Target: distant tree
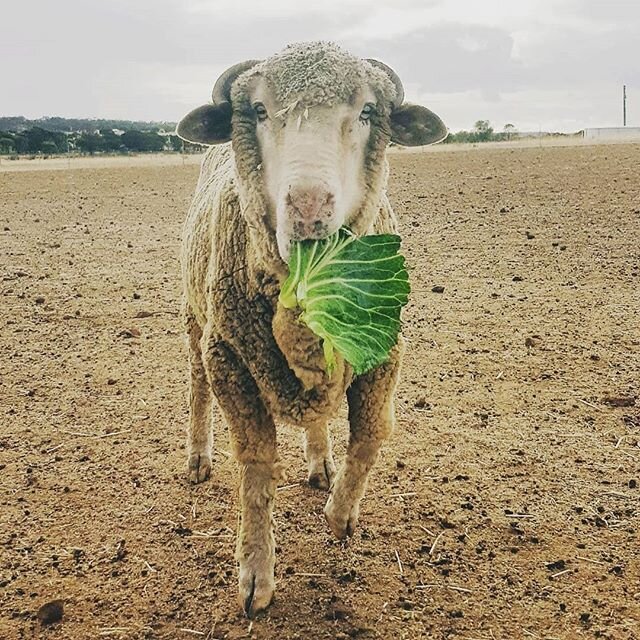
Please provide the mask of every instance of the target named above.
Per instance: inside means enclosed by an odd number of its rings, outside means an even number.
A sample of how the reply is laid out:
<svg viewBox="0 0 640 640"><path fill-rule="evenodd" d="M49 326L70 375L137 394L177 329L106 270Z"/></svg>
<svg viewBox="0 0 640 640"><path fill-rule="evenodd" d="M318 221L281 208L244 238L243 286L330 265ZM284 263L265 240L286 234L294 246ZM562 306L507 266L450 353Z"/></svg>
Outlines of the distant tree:
<svg viewBox="0 0 640 640"><path fill-rule="evenodd" d="M104 139L99 133L83 133L77 138L76 142L77 148L84 153L88 153L92 155L98 151L102 151L104 144Z"/></svg>
<svg viewBox="0 0 640 640"><path fill-rule="evenodd" d="M121 138L122 144L130 151L146 151L146 144L145 135L143 132L136 130L129 130L124 132Z"/></svg>
<svg viewBox="0 0 640 640"><path fill-rule="evenodd" d="M100 133L103 139L103 148L105 151L109 151L113 152L122 150L124 146L120 135L116 134L113 129L101 129Z"/></svg>
<svg viewBox="0 0 640 640"><path fill-rule="evenodd" d="M474 126L474 132L476 136L476 141L481 142L490 141L493 137L494 131L490 124L489 120L477 120Z"/></svg>
<svg viewBox="0 0 640 640"><path fill-rule="evenodd" d="M515 125L511 124L512 123L508 123L504 125L503 130L507 140L511 140L512 136L516 134L517 132Z"/></svg>
<svg viewBox="0 0 640 640"><path fill-rule="evenodd" d="M24 117L20 116L11 116L7 117L0 117L0 129L4 131L11 132L18 132L28 128L28 121Z"/></svg>
<svg viewBox="0 0 640 640"><path fill-rule="evenodd" d="M15 143L14 136L7 132L0 132L0 154L8 154L15 153Z"/></svg>
<svg viewBox="0 0 640 640"><path fill-rule="evenodd" d="M41 145L39 150L43 153L48 155L55 154L59 152L58 146L51 140L44 140Z"/></svg>
<svg viewBox="0 0 640 640"><path fill-rule="evenodd" d="M123 145L130 151L143 152L158 152L164 150L164 138L156 133L150 132L144 132L136 130L129 130L122 134L121 139Z"/></svg>
<svg viewBox="0 0 640 640"><path fill-rule="evenodd" d="M181 152L183 149L183 140L176 135L169 135L169 144L172 151L177 152Z"/></svg>
<svg viewBox="0 0 640 640"><path fill-rule="evenodd" d="M24 133L20 133L15 135L14 140L15 146L15 150L17 154L24 154L28 153L28 146L29 142L27 137Z"/></svg>
<svg viewBox="0 0 640 640"><path fill-rule="evenodd" d="M27 140L27 152L33 154L42 151L42 145L44 141L48 139L48 132L40 127L32 127L32 128L24 132Z"/></svg>
<svg viewBox="0 0 640 640"><path fill-rule="evenodd" d="M472 143L477 141L477 134L473 131L462 130L455 133L450 134L444 141L446 143Z"/></svg>

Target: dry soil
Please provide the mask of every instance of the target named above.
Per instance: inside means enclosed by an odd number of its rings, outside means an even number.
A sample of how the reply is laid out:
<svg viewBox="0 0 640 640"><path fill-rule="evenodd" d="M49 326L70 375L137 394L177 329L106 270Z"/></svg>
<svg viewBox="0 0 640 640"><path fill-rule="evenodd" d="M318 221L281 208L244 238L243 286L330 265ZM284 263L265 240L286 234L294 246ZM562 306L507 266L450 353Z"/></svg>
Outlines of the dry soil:
<svg viewBox="0 0 640 640"><path fill-rule="evenodd" d="M398 399L398 425L372 476L356 535L347 544L333 540L321 514L327 496L307 487L298 431L283 425L279 438L288 478L279 489L275 516L278 543L277 594L272 607L251 624L240 614L236 599L237 470L229 457L226 429L217 417L215 471L209 483L190 487L185 476L186 350L179 316L180 286L178 258L181 225L197 179L197 166L121 166L0 173L0 639L275 639L422 638L480 640L605 638L630 640L640 638L640 411L638 405L640 334L640 144L572 148L488 149L393 155L390 195L400 217L414 293L405 315L408 352ZM343 414L333 425L336 453L343 455L347 428ZM62 600L62 621L44 624L60 613L59 606L40 607L53 600Z"/></svg>

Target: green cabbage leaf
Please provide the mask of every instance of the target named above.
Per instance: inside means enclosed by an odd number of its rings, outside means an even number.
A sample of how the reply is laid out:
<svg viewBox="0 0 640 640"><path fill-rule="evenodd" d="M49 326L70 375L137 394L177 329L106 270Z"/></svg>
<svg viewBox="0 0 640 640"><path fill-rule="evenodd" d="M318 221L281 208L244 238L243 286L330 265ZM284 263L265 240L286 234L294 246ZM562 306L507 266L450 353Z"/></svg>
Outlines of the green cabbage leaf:
<svg viewBox="0 0 640 640"><path fill-rule="evenodd" d="M322 339L328 374L335 368L335 350L350 364L357 376L385 362L398 339L401 309L407 303L410 287L404 257L399 253L400 237L392 234L371 235L358 238L345 228L322 240L306 240L293 243L289 265L290 273L281 290L279 301L286 308L300 307L301 311L299 318L314 333Z"/></svg>

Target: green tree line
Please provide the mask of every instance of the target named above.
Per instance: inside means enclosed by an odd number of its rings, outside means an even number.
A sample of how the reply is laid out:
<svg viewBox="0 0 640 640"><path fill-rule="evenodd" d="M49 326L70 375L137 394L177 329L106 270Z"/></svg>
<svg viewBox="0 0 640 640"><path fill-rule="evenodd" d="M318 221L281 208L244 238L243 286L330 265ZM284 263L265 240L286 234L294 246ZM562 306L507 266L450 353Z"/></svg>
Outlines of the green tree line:
<svg viewBox="0 0 640 640"><path fill-rule="evenodd" d="M47 130L41 127L33 127L19 132L0 131L0 154L7 155L61 154L78 152L86 154L105 153L154 152L170 151L179 152L183 150L183 141L175 135L160 135L156 132L131 129L119 134L112 129L104 129L91 132L82 132L66 133ZM200 151L199 146L185 143L184 150L188 152Z"/></svg>
<svg viewBox="0 0 640 640"><path fill-rule="evenodd" d="M505 124L502 132L496 132L488 120L478 120L471 131L462 130L456 133L450 133L444 142L449 143L472 143L494 141L504 141L512 139L517 133L515 126L512 124Z"/></svg>
<svg viewBox="0 0 640 640"><path fill-rule="evenodd" d="M193 152L202 151L202 146L185 143L175 135L161 135L155 130L140 130L131 128L120 133L109 127L99 129L67 133L38 126L33 126L26 129L15 131L0 131L0 155L19 155L80 153L89 154L101 153L158 152L166 151L178 152L182 151ZM445 143L471 143L509 140L518 133L512 124L506 124L501 132L495 132L488 120L478 120L471 131L461 131L448 135ZM46 120L64 120L51 118Z"/></svg>
<svg viewBox="0 0 640 640"><path fill-rule="evenodd" d="M105 119L71 118L66 118L51 116L35 119L28 119L23 116L0 116L0 130L5 131L19 132L34 127L39 127L50 131L67 132L81 132L110 129L128 130L133 129L140 131L152 131L156 132L160 129L167 131L175 129L176 122L158 122Z"/></svg>

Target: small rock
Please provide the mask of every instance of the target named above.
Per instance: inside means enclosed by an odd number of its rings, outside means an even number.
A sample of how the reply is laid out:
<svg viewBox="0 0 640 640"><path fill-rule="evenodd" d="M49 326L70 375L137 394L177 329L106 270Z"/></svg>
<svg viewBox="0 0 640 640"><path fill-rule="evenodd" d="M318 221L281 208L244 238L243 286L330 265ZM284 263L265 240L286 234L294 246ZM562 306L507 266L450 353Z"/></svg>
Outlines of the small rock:
<svg viewBox="0 0 640 640"><path fill-rule="evenodd" d="M637 480L633 479L630 479L628 482L628 487L632 489L638 488L637 487L638 485Z"/></svg>
<svg viewBox="0 0 640 640"><path fill-rule="evenodd" d="M604 403L614 407L628 407L635 406L635 397L606 397L602 399Z"/></svg>
<svg viewBox="0 0 640 640"><path fill-rule="evenodd" d="M109 378L107 381L107 385L111 386L116 384L117 382L117 380L112 378Z"/></svg>
<svg viewBox="0 0 640 640"><path fill-rule="evenodd" d="M41 305L39 304L44 304L45 300L46 299L42 296L37 296L34 301L35 301L36 304Z"/></svg>
<svg viewBox="0 0 640 640"><path fill-rule="evenodd" d="M437 285L433 286L431 291L435 293L442 293L445 291L445 287L441 285Z"/></svg>
<svg viewBox="0 0 640 640"><path fill-rule="evenodd" d="M512 279L513 282L522 282L523 280L524 279L520 276L515 275Z"/></svg>
<svg viewBox="0 0 640 640"><path fill-rule="evenodd" d="M348 618L350 614L350 610L345 606L337 603L330 606L325 614L325 619L331 621L344 620Z"/></svg>
<svg viewBox="0 0 640 640"><path fill-rule="evenodd" d="M62 620L64 604L62 600L54 600L42 605L38 610L37 617L43 625L53 624Z"/></svg>
<svg viewBox="0 0 640 640"><path fill-rule="evenodd" d="M350 571L346 571L337 577L337 581L341 583L348 583L353 582L356 578L357 574L355 570L351 569Z"/></svg>
<svg viewBox="0 0 640 640"><path fill-rule="evenodd" d="M535 235L533 234L529 231L527 231L526 234L527 239L531 240L534 239L535 239Z"/></svg>
<svg viewBox="0 0 640 640"><path fill-rule="evenodd" d="M133 298L134 300L138 300L142 297L141 296L139 293L135 292L133 294Z"/></svg>
<svg viewBox="0 0 640 640"><path fill-rule="evenodd" d="M182 537L187 537L192 535L193 533L192 529L183 526L179 524L173 529L173 532Z"/></svg>
<svg viewBox="0 0 640 640"><path fill-rule="evenodd" d="M120 562L124 560L128 553L125 547L127 542L124 540L120 540L117 545L116 550L115 556L111 560L112 563L116 562Z"/></svg>
<svg viewBox="0 0 640 640"><path fill-rule="evenodd" d="M139 313L138 311L134 317L137 318L145 318L152 317L154 314L151 312L143 310L139 311Z"/></svg>
<svg viewBox="0 0 640 640"><path fill-rule="evenodd" d="M127 338L137 338L141 336L140 332L137 328L133 327L129 329L125 329L118 333L119 338L120 337Z"/></svg>

